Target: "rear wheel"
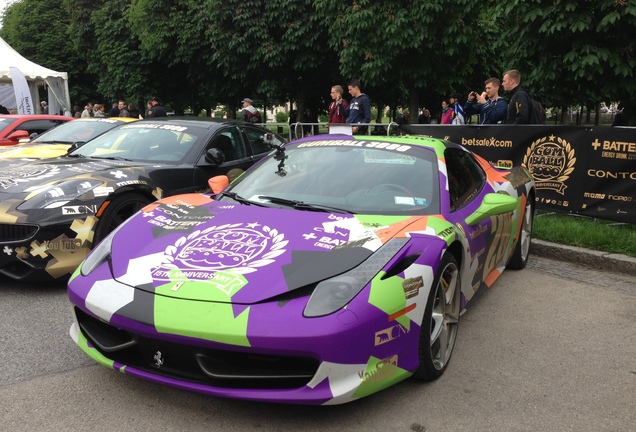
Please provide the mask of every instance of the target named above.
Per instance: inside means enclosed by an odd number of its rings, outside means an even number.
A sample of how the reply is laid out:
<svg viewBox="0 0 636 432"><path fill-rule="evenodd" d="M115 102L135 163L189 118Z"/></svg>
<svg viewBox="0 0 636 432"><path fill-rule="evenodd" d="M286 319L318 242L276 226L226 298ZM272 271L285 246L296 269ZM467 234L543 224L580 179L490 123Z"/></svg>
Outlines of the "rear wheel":
<svg viewBox="0 0 636 432"><path fill-rule="evenodd" d="M419 347L419 355L420 365L414 375L417 378L428 381L436 379L443 374L449 362L455 345L459 322L460 308L461 285L459 271L459 267L455 258L452 254L446 252L441 261L427 303L421 328Z"/></svg>
<svg viewBox="0 0 636 432"><path fill-rule="evenodd" d="M524 211L523 220L519 236L520 236L512 256L507 266L507 268L514 270L520 270L526 267L529 257L533 223L534 212L533 203L531 197L528 197Z"/></svg>
<svg viewBox="0 0 636 432"><path fill-rule="evenodd" d="M136 193L129 193L113 200L106 209L100 219L95 234L95 239L93 244L95 245L105 237L109 233L139 210L151 202L148 198L143 195Z"/></svg>

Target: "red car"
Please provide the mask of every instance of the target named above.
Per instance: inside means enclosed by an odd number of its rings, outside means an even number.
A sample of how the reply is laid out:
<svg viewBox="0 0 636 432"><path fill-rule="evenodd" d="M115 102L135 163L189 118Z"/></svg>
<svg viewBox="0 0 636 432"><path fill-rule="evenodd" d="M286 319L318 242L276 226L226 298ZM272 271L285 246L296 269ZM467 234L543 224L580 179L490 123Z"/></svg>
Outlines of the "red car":
<svg viewBox="0 0 636 432"><path fill-rule="evenodd" d="M0 146L6 146L17 145L20 139L29 138L33 133L40 134L60 124L73 120L75 118L58 115L0 115Z"/></svg>

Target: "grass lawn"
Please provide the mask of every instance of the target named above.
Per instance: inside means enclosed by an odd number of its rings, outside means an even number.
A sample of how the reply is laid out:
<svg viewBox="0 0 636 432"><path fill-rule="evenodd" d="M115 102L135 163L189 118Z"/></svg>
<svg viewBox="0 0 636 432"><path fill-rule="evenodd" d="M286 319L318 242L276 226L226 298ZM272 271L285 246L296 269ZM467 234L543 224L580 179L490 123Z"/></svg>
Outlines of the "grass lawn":
<svg viewBox="0 0 636 432"><path fill-rule="evenodd" d="M533 237L545 241L584 248L599 251L622 254L636 258L636 225L630 224L625 224L586 217L567 214L550 213L538 211L534 221L533 232Z"/></svg>

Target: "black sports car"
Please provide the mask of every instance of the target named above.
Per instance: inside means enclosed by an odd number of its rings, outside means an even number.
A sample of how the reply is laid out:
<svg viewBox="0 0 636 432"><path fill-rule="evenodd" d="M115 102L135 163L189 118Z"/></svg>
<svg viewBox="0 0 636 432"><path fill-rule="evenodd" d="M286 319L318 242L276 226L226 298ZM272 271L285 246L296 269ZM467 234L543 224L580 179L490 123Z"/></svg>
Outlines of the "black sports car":
<svg viewBox="0 0 636 432"><path fill-rule="evenodd" d="M55 279L68 276L97 243L124 220L149 203L169 195L206 190L208 179L216 175L241 173L270 150L269 144L280 145L284 140L261 127L238 121L206 118L197 119L168 117L130 123L117 127L61 157L37 161L29 164L17 163L3 167L0 177L0 273L15 279ZM177 231L192 222L184 222L181 228L178 222L172 225Z"/></svg>

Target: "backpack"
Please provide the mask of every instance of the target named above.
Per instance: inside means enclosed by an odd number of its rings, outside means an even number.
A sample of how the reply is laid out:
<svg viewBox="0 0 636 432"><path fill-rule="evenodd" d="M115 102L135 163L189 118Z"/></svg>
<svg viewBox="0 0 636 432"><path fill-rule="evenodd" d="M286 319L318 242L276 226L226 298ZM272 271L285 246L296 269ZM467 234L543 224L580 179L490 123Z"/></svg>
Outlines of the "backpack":
<svg viewBox="0 0 636 432"><path fill-rule="evenodd" d="M248 121L252 123L261 123L261 116L259 111L254 112L256 113L252 113L249 111L248 110L247 115Z"/></svg>
<svg viewBox="0 0 636 432"><path fill-rule="evenodd" d="M530 124L546 124L547 117L544 108L540 102L534 98L531 94L526 92L531 103L530 112Z"/></svg>
<svg viewBox="0 0 636 432"><path fill-rule="evenodd" d="M530 95L532 105L531 108L531 124L545 124L547 119L544 107L543 108L542 104L531 96Z"/></svg>

